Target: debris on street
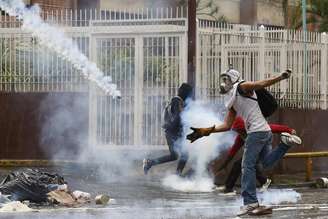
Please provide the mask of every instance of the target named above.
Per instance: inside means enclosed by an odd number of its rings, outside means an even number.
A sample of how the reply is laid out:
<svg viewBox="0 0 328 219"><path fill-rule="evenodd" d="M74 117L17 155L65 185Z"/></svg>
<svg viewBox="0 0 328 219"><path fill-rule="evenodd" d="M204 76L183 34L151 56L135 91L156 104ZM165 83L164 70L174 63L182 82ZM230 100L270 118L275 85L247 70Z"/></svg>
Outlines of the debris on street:
<svg viewBox="0 0 328 219"><path fill-rule="evenodd" d="M99 204L104 205L108 203L110 199L111 198L107 195L103 194L99 195L98 194L95 198L96 205L97 204Z"/></svg>
<svg viewBox="0 0 328 219"><path fill-rule="evenodd" d="M12 201L14 202L10 202L2 205L1 209L0 207L0 212L25 212L34 211L34 210L30 208L26 205L22 203L19 201Z"/></svg>
<svg viewBox="0 0 328 219"><path fill-rule="evenodd" d="M57 189L61 185L66 184L63 177L57 174L52 174L41 171L37 169L23 169L25 170L15 171L8 174L0 184L0 192L5 195L9 195L9 199L15 201L21 201L28 200L32 202L37 203L47 202L48 193L52 191Z"/></svg>

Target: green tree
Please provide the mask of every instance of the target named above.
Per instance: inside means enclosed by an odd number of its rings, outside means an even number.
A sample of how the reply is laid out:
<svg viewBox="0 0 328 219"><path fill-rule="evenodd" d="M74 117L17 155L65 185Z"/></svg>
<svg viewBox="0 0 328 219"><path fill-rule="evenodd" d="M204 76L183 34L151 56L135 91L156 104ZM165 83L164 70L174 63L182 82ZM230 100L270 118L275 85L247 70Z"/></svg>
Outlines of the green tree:
<svg viewBox="0 0 328 219"><path fill-rule="evenodd" d="M227 22L227 20L225 16L223 15L219 15L219 8L217 4L216 4L214 0L196 0L196 10L197 16L203 16L208 17L215 20L219 22ZM188 0L176 0L178 1L178 5L183 6L187 6L188 2Z"/></svg>
<svg viewBox="0 0 328 219"><path fill-rule="evenodd" d="M327 32L328 30L328 0L312 0L308 2L307 9L308 14L307 23L311 25L311 24L315 26L316 27L314 28L320 32Z"/></svg>

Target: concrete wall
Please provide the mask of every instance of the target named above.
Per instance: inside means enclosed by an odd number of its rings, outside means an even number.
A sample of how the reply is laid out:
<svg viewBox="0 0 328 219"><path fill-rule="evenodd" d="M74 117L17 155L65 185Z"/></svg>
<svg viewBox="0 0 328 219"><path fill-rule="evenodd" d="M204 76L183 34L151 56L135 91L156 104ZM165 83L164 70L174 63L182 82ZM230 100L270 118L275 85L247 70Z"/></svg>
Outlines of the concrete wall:
<svg viewBox="0 0 328 219"><path fill-rule="evenodd" d="M217 17L224 16L228 22L235 23L239 23L240 21L240 12L239 14L240 8L240 0L215 0L214 3L211 8L207 7L205 6L211 1L209 0L201 0L198 9L198 17L202 19L213 19L213 17L209 17L209 16L205 14L210 12L212 7L213 8L216 6L220 7L219 8L218 12L216 15Z"/></svg>
<svg viewBox="0 0 328 219"><path fill-rule="evenodd" d="M218 16L224 15L228 22L246 24L252 25L261 24L280 26L284 26L284 20L282 4L281 0L214 0L214 4L218 6L219 8ZM201 0L200 4L200 8L207 4L211 0ZM209 9L205 10L205 9L201 11L207 13ZM206 18L206 15L201 15L201 18Z"/></svg>
<svg viewBox="0 0 328 219"><path fill-rule="evenodd" d="M283 11L282 2L281 0L257 0L257 13L256 17L257 17L256 23L259 24L263 24L279 26L283 26L285 25L284 20L284 15Z"/></svg>
<svg viewBox="0 0 328 219"><path fill-rule="evenodd" d="M51 159L53 155L58 154L62 151L67 152L61 155L68 159L73 159L77 152L79 147L77 138L81 133L88 137L88 112L85 110L88 106L88 94L78 93L0 93L0 136L1 142L0 159ZM65 131L60 133L53 122L57 122L55 117L63 113L75 118L77 114L79 119L74 119L74 124ZM79 100L80 105L73 104L75 100ZM67 124L63 124L60 128L64 130Z"/></svg>
<svg viewBox="0 0 328 219"><path fill-rule="evenodd" d="M77 0L29 0L25 2L27 3L30 2L30 4L39 4L40 7L44 10L50 10L67 9L72 9L77 7Z"/></svg>
<svg viewBox="0 0 328 219"><path fill-rule="evenodd" d="M253 25L257 24L257 5L256 0L241 0L240 3L240 22L237 23L239 23L251 25Z"/></svg>
<svg viewBox="0 0 328 219"><path fill-rule="evenodd" d="M100 0L99 6L101 9L105 9L109 8L110 9L127 9L146 8L152 8L169 7L173 7L177 5L177 1L175 0Z"/></svg>
<svg viewBox="0 0 328 219"><path fill-rule="evenodd" d="M293 128L295 128L298 134L303 140L303 145L299 147L295 147L290 150L290 152L295 152L328 151L328 111L324 110L311 110L289 109L280 109L271 119L272 122L276 122L287 125ZM283 171L292 172L305 170L305 159L287 159L281 167ZM313 164L314 170L319 171L328 171L328 157L326 158L313 158Z"/></svg>

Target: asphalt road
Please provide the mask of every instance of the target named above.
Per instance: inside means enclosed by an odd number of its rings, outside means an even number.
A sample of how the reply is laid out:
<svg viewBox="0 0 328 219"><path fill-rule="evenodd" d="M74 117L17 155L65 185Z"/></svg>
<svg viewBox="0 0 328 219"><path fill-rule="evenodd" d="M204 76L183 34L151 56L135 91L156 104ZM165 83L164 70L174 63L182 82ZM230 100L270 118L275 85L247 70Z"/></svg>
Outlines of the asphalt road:
<svg viewBox="0 0 328 219"><path fill-rule="evenodd" d="M164 175L150 175L146 177L139 173L123 175L119 173L109 171L107 176L103 177L104 172L91 168L70 167L53 170L45 169L49 171L55 171L63 175L72 189L85 191L91 193L93 197L98 194L105 193L110 195L116 202L105 206L98 206L93 203L88 204L78 208L50 207L40 207L31 212L18 213L20 212L0 213L0 218L64 218L75 219L98 218L147 218L151 219L156 218L235 218L240 206L240 196L225 196L220 193L215 191L209 192L187 192L177 191L171 188L164 186L162 182ZM272 204L274 210L272 215L259 218L328 218L328 189L294 188L301 195L300 199L294 203L278 203ZM1 175L5 175L9 170L0 170ZM285 194L277 195L278 199ZM273 194L278 190L272 189Z"/></svg>

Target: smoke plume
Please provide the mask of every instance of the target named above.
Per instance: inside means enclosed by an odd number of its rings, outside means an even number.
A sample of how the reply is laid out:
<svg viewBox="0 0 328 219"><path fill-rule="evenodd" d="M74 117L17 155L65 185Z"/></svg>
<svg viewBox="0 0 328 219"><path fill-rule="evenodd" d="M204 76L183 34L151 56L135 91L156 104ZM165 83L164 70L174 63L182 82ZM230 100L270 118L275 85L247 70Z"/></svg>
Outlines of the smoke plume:
<svg viewBox="0 0 328 219"><path fill-rule="evenodd" d="M230 146L233 141L234 134L230 132L212 134L209 136L201 138L192 143L190 143L185 136L191 132L190 127L209 127L215 125L221 124L223 120L223 114L219 114L222 110L214 110L211 106L200 101L187 100L187 106L182 114L183 130L183 137L176 143L182 146L183 150L188 152L189 156L189 162L192 168L195 172L194 176L189 179L184 179L174 176L169 176L163 179L163 184L174 189L184 191L198 191L207 192L212 191L213 185L212 181L207 171L207 167L210 161L214 159Z"/></svg>
<svg viewBox="0 0 328 219"><path fill-rule="evenodd" d="M117 90L117 86L113 84L110 76L104 76L104 73L97 67L95 63L91 62L85 55L80 52L76 44L69 38L58 28L51 26L43 21L40 15L40 8L36 5L32 6L31 8L27 8L22 0L0 0L0 8L7 12L11 16L15 16L17 19L22 21L22 29L31 32L33 37L37 37L39 39L39 43L55 51L73 64L74 68L78 69L82 73L84 77L94 82L107 94L117 97L121 95L119 90Z"/></svg>

